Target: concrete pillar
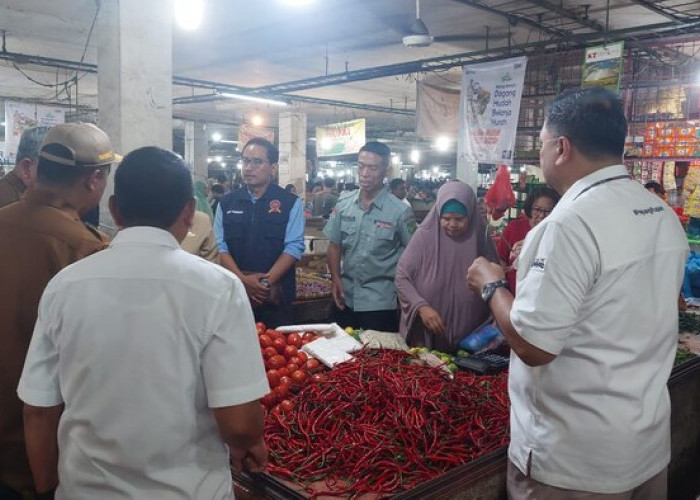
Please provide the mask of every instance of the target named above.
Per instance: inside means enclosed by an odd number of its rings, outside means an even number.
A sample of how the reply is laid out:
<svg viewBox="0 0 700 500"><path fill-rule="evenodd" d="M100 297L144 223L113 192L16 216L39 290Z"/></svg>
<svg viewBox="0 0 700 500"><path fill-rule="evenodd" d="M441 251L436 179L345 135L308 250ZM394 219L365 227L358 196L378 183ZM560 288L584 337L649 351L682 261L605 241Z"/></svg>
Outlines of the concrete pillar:
<svg viewBox="0 0 700 500"><path fill-rule="evenodd" d="M285 112L279 114L279 148L280 152L279 167L279 181L281 188L290 183L294 184L298 195L304 200L306 191L305 186L306 172L306 140L307 118L305 113Z"/></svg>
<svg viewBox="0 0 700 500"><path fill-rule="evenodd" d="M206 180L208 177L208 165L209 139L206 124L199 122L193 122L187 121L185 124L185 161L191 166L194 180Z"/></svg>
<svg viewBox="0 0 700 500"><path fill-rule="evenodd" d="M98 47L98 81L99 125L109 136L117 152L125 154L139 147L152 145L172 149L172 0L103 0L100 14L99 25L96 30ZM115 228L107 207L108 199L113 192L113 173L101 202L100 212L101 226L109 232L113 232Z"/></svg>
<svg viewBox="0 0 700 500"><path fill-rule="evenodd" d="M478 163L470 160L466 158L465 152L467 148L466 135L466 131L464 125L465 119L463 118L466 113L464 99L460 99L460 112L459 128L457 142L456 178L472 187L475 193L476 193L479 182Z"/></svg>

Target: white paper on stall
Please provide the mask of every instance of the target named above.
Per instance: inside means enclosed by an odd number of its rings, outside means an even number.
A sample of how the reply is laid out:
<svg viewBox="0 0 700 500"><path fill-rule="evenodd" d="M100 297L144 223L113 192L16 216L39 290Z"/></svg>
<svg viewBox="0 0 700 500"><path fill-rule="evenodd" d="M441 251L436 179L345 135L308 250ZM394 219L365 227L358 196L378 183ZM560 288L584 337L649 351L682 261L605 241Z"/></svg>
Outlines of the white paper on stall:
<svg viewBox="0 0 700 500"><path fill-rule="evenodd" d="M341 348L338 343L326 338L320 338L301 347L303 351L317 359L325 365L332 368L336 364L352 359L353 356Z"/></svg>
<svg viewBox="0 0 700 500"><path fill-rule="evenodd" d="M329 335L335 333L337 328L342 329L335 323L330 324L316 324L294 325L280 326L276 328L276 330L285 333L299 332L308 331L316 333L324 336Z"/></svg>
<svg viewBox="0 0 700 500"><path fill-rule="evenodd" d="M356 340L351 336L344 332L340 333L335 333L331 336L323 339L333 343L337 347L346 352L350 353L361 349L364 346Z"/></svg>

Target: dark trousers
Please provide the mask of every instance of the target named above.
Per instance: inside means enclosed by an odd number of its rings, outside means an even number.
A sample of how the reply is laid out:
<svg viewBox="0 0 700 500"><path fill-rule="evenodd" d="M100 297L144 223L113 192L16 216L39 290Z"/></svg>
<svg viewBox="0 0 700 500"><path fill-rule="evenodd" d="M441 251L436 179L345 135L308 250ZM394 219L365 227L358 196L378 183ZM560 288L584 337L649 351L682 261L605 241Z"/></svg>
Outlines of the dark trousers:
<svg viewBox="0 0 700 500"><path fill-rule="evenodd" d="M256 322L262 322L269 328L275 328L279 326L289 325L293 324L292 322L291 305L283 303L275 304L266 303L258 307L253 308L253 311Z"/></svg>
<svg viewBox="0 0 700 500"><path fill-rule="evenodd" d="M367 311L362 311L358 312L346 306L344 310L340 310L333 304L332 316L334 321L344 328L349 327L366 329L389 332L398 332L399 328L399 322L398 311L395 309L389 310Z"/></svg>
<svg viewBox="0 0 700 500"><path fill-rule="evenodd" d="M0 480L0 499L5 500L22 500L22 495L18 492L12 489Z"/></svg>

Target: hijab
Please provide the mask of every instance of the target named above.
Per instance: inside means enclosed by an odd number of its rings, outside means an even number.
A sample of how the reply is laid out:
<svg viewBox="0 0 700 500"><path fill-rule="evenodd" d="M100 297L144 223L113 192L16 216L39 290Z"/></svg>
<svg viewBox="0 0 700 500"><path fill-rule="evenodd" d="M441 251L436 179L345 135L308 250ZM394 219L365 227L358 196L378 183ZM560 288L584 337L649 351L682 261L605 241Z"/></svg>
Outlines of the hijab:
<svg viewBox="0 0 700 500"><path fill-rule="evenodd" d="M207 184L203 181L196 181L194 184L194 197L196 201L196 210L204 213L208 215L210 219L210 222L213 222L213 215L210 204L207 199L206 190Z"/></svg>
<svg viewBox="0 0 700 500"><path fill-rule="evenodd" d="M479 212L474 191L465 183L458 181L445 183L439 190L436 202L413 236L398 263L396 281L402 311L400 332L409 344L449 351L455 350L460 340L482 324L490 316L490 310L478 294L468 289L466 281L467 269L478 256L484 256L494 262L499 261L485 222ZM456 240L446 235L440 226L440 217L445 205L455 207L451 200L455 200L466 208L469 224L467 232ZM445 323L446 331L444 336L433 335L420 322L416 322L419 308L427 304L437 311Z"/></svg>

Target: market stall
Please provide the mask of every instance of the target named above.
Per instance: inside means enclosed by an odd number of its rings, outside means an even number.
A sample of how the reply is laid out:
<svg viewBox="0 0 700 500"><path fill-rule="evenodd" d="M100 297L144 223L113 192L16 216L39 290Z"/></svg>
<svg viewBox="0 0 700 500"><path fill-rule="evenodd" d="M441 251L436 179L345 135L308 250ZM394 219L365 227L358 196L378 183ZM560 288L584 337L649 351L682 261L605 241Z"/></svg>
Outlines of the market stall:
<svg viewBox="0 0 700 500"><path fill-rule="evenodd" d="M296 267L297 271L297 288L296 299L292 306L292 313L293 321L298 324L327 321L331 313L331 283L326 262L326 252L328 245L328 240L322 232L326 220L319 217L313 217L306 220L304 239L305 243L305 252Z"/></svg>
<svg viewBox="0 0 700 500"><path fill-rule="evenodd" d="M270 452L270 464L264 474L234 476L238 499L377 498L415 499L420 498L505 498L505 479L508 427L507 374L483 375L462 371L452 375L446 369L449 359L442 359L444 366L428 366L420 362L420 352L364 348L331 369L313 363L299 384L276 390L284 399L268 398L265 435ZM700 400L695 396L700 390L700 358L685 349L700 339L700 317L681 312L681 330L695 334L680 350L668 384L672 403L672 460L669 471L669 499L691 499L700 488L696 465L700 459ZM290 337L305 350L303 342L315 336ZM286 360L277 359L273 364L281 367ZM293 353L278 341L276 346Z"/></svg>

